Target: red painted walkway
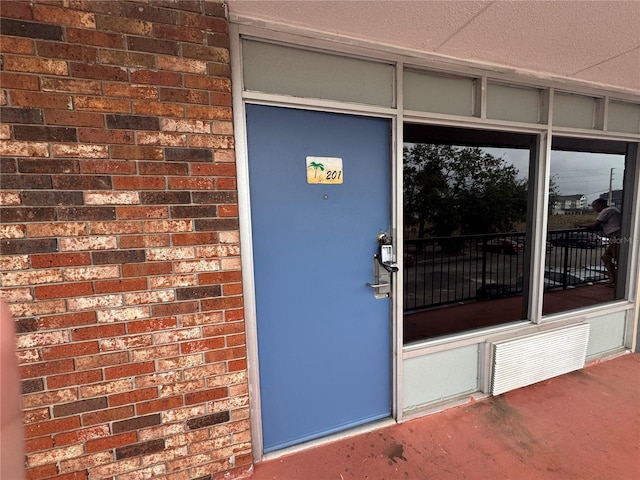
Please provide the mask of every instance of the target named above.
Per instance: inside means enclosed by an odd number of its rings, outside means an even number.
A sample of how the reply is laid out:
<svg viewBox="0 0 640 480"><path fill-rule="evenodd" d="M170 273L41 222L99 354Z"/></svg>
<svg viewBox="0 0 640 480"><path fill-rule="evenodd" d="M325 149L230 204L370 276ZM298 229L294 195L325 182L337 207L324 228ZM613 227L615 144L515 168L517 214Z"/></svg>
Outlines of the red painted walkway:
<svg viewBox="0 0 640 480"><path fill-rule="evenodd" d="M435 414L330 443L257 464L250 480L486 480L490 479L531 480L640 480L640 354L627 354L608 361L589 365L581 370L510 392Z"/></svg>

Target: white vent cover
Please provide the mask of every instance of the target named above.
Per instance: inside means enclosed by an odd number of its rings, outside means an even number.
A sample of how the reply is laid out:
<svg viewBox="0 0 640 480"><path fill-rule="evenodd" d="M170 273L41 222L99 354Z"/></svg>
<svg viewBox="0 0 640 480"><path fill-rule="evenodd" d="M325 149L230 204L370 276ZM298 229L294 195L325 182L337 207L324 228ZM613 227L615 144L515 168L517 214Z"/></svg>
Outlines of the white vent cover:
<svg viewBox="0 0 640 480"><path fill-rule="evenodd" d="M492 394L497 395L508 391L535 383L582 368L585 363L589 334L590 325L587 323L510 340L492 343L493 358Z"/></svg>

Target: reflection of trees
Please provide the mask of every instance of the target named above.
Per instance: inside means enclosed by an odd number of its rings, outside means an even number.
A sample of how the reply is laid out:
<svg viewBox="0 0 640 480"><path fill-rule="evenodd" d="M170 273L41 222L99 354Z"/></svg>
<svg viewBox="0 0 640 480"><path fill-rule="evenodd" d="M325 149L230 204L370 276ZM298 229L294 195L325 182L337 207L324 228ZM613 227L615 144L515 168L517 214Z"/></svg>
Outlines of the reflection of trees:
<svg viewBox="0 0 640 480"><path fill-rule="evenodd" d="M504 232L512 231L515 223L525 221L527 209L527 181L517 179L517 169L504 160L483 152L480 148L429 144L416 144L404 150L404 197L405 223L416 228L420 238L428 234L439 237Z"/></svg>

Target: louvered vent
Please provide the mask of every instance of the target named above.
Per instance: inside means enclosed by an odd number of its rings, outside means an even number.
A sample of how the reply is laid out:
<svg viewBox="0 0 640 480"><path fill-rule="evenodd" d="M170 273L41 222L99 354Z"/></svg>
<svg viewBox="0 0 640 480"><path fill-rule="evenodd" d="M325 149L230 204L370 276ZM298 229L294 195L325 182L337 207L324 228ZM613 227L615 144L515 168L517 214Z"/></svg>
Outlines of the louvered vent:
<svg viewBox="0 0 640 480"><path fill-rule="evenodd" d="M541 381L582 368L585 363L590 325L586 323L569 327L515 339L493 343L493 361L492 394L496 395Z"/></svg>

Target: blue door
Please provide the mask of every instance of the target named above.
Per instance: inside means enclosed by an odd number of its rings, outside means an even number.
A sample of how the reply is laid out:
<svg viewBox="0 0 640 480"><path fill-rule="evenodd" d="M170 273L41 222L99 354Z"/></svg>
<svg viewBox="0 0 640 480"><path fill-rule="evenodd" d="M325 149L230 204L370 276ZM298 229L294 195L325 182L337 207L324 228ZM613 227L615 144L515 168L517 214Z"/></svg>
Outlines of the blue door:
<svg viewBox="0 0 640 480"><path fill-rule="evenodd" d="M373 281L373 256L377 251L376 235L390 229L390 124L388 120L256 105L247 105L247 126L261 402L264 452L273 451L388 416L391 410L391 328L389 299L375 299L372 289L365 284ZM323 175L338 177L343 183L327 184L312 183ZM336 162L343 164L340 174L322 166ZM306 157L316 157L312 166Z"/></svg>

